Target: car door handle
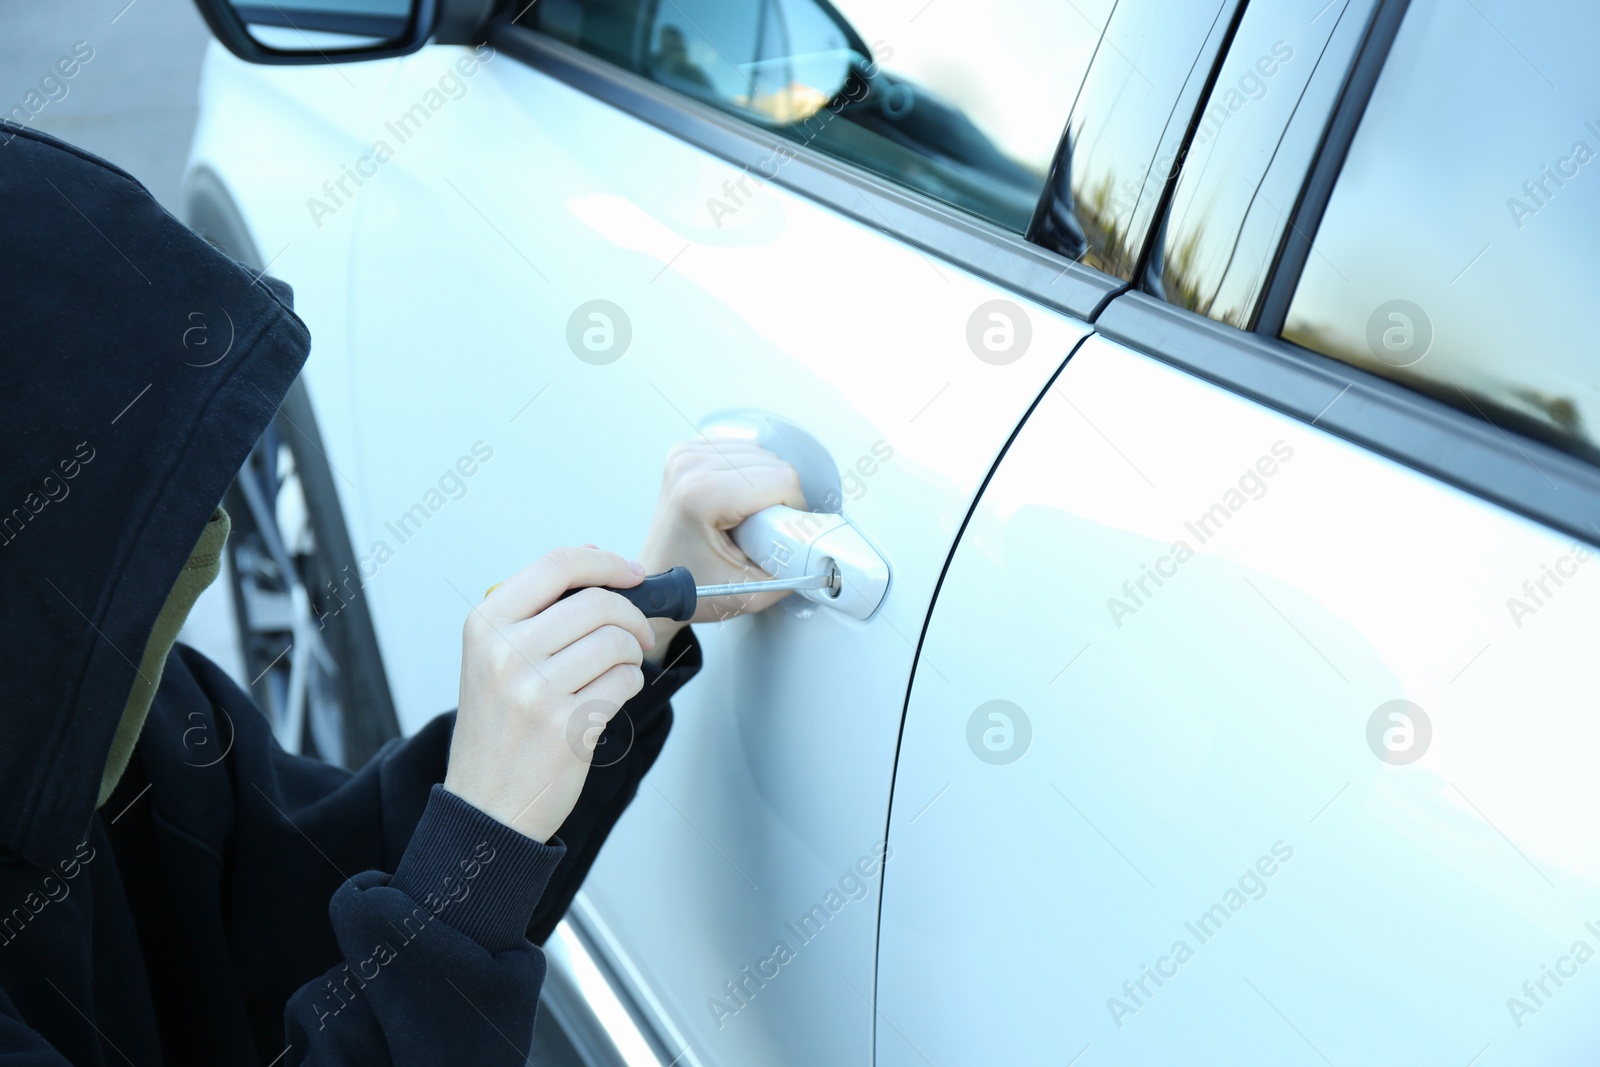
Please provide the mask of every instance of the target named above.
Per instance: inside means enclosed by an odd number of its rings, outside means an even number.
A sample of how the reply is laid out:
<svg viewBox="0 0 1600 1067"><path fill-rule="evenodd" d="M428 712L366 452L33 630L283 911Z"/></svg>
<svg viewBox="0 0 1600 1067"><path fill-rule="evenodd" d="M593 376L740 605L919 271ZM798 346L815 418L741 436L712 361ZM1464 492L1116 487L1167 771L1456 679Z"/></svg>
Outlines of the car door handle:
<svg viewBox="0 0 1600 1067"><path fill-rule="evenodd" d="M730 533L736 544L756 563L776 578L795 578L827 574L836 566L840 579L830 587L797 591L802 596L854 618L869 619L887 594L891 572L886 560L840 511L843 499L839 469L822 443L797 426L766 412L746 410L716 414L700 425L704 434L752 441L795 466L800 476L802 492L813 510L804 511L777 504L751 515Z"/></svg>
<svg viewBox="0 0 1600 1067"><path fill-rule="evenodd" d="M842 514L816 511L803 511L777 504L757 512L731 531L732 539L749 558L776 578L796 578L837 572L838 580L825 588L798 590L798 594L856 619L869 619L887 593L890 575L887 563Z"/></svg>

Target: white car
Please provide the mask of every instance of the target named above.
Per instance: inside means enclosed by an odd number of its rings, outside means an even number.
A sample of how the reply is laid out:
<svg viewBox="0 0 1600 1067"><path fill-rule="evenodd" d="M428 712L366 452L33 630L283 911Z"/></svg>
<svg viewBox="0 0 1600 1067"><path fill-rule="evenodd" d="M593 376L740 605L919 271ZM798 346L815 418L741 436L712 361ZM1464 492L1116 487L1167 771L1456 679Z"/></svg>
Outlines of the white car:
<svg viewBox="0 0 1600 1067"><path fill-rule="evenodd" d="M251 674L285 744L351 763L455 704L460 622L486 586L560 543L637 549L668 444L703 431L753 436L800 466L814 517L766 518L737 535L751 554L791 573L837 564L850 599L798 593L764 614L701 629L706 669L677 699L675 732L552 943L547 1012L588 1065L1589 1064L1600 1055L1600 734L1594 663L1600 636L1600 365L1595 339L1600 227L1600 7L1577 0L1171 0L905 0L309 0L251 6L201 0L223 41L207 58L185 196L187 220L241 258L290 282L316 344L302 383L236 489L235 584Z"/></svg>

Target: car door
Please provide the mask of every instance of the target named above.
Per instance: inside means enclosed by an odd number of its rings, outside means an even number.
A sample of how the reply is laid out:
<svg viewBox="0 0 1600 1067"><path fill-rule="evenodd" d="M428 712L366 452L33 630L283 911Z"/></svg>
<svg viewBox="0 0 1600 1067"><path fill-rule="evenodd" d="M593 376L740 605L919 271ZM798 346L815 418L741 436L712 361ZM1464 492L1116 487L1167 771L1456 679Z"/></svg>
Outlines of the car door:
<svg viewBox="0 0 1600 1067"><path fill-rule="evenodd" d="M571 917L622 1009L638 1018L660 1063L863 1063L871 1061L877 902L894 757L916 641L957 530L1001 449L1117 283L1023 239L1102 19L1034 2L1003 5L984 47L965 51L965 17L955 6L848 21L829 4L684 4L662 7L548 2L496 27L485 49L431 48L399 63L375 118L366 179L348 205L357 214L348 327L363 525L354 535L401 722L408 730L454 703L459 624L486 587L553 545L588 542L634 552L646 527L667 446L711 424L783 424L817 445L841 490L811 506L845 515L890 567L889 596L863 621L796 598L760 617L699 628L706 669L677 699L674 736L591 874ZM1006 97L979 97L974 74L1009 42L1044 60L1005 74ZM758 22L772 32L736 39L725 27Z"/></svg>
<svg viewBox="0 0 1600 1067"><path fill-rule="evenodd" d="M1600 742L1587 655L1600 637L1593 563L1600 495L1591 431L1598 369L1586 338L1600 188L1583 172L1600 139L1584 109L1596 76L1581 54L1596 15L1575 4L1535 31L1511 4L1255 2L1231 34L1152 245L1129 272L1140 290L1113 299L1010 445L962 532L919 650L893 795L880 944L878 1063L1592 1063L1600 985L1584 978L1600 944L1600 790L1589 766ZM930 842L962 842L962 863L935 861Z"/></svg>

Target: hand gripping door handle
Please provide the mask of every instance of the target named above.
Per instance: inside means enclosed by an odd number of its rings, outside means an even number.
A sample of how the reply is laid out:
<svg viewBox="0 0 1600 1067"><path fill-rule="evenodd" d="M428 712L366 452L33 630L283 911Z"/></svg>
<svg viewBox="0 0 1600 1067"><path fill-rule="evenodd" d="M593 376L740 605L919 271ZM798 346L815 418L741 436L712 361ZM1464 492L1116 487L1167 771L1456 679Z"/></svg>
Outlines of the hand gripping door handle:
<svg viewBox="0 0 1600 1067"><path fill-rule="evenodd" d="M890 569L886 560L840 511L844 500L840 471L829 452L815 437L788 421L762 411L744 410L713 414L700 427L707 436L750 440L792 464L800 475L802 491L811 510L803 511L779 505L757 512L731 531L732 538L745 554L775 578L798 578L828 574L837 566L838 580L820 588L800 590L799 595L856 619L868 619L883 600L890 584Z"/></svg>

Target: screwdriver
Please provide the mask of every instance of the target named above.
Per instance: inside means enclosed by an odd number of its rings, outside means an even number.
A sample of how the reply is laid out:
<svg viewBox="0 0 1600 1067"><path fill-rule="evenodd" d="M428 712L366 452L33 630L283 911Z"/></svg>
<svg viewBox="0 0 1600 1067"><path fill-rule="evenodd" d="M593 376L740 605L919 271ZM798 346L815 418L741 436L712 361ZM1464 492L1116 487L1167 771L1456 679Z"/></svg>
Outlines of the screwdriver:
<svg viewBox="0 0 1600 1067"><path fill-rule="evenodd" d="M659 574L648 576L638 585L625 589L605 588L618 594L640 609L646 617L688 621L693 617L699 598L704 598L776 591L827 588L837 595L840 579L839 568L833 563L828 573L798 577L712 585L697 586L689 568L678 566ZM579 590L569 590L563 597L571 595Z"/></svg>

